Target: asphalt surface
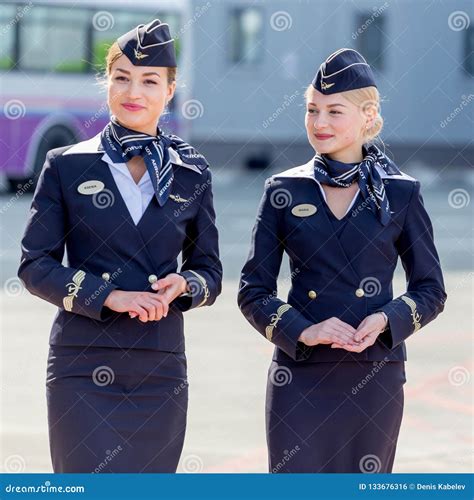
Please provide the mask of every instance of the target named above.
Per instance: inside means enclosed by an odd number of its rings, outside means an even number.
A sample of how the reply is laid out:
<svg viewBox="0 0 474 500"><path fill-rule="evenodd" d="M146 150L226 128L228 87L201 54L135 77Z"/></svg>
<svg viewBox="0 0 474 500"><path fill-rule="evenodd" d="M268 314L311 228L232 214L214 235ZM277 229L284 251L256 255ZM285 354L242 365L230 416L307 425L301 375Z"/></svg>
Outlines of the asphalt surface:
<svg viewBox="0 0 474 500"><path fill-rule="evenodd" d="M266 377L273 347L250 327L236 306L239 272L247 256L252 225L267 173L214 168L214 189L224 271L223 292L214 306L188 312L185 317L190 391L188 429L179 470L185 472L267 472L264 414ZM425 202L432 219L449 297L444 314L408 340L407 382L405 386L405 409L393 472L471 472L473 455L472 426L472 279L473 243L472 234L473 178L465 172L451 168L430 169L414 164L409 172L423 181ZM51 472L46 419L45 378L49 331L56 307L32 296L20 287L15 279L20 256L19 245L31 199L30 194L17 197L5 193L0 196L1 238L0 283L2 376L1 393L1 465L4 471ZM395 294L404 292L404 274L398 266L394 289ZM284 297L289 272L286 264L282 266L280 296Z"/></svg>

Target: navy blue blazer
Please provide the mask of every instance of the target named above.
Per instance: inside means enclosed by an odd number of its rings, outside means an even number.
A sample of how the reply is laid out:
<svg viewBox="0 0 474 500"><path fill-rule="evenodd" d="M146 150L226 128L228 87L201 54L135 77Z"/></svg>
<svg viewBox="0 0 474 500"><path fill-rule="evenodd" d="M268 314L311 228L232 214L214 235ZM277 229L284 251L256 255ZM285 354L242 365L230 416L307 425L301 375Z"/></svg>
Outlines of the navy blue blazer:
<svg viewBox="0 0 474 500"><path fill-rule="evenodd" d="M380 360L406 360L405 339L431 321L443 310L446 296L438 255L433 240L432 226L420 193L420 182L407 175L389 175L381 168L377 166L383 178L392 213L392 222L384 228L360 194L339 237L335 234L325 209L322 187L314 177L313 160L306 164L286 171L267 179L253 232L250 253L241 275L238 304L245 317L261 334L276 345L274 359L281 362L290 359L299 361ZM380 335L374 345L359 353L351 353L342 349L332 349L329 344L309 347L298 341L301 332L311 325L335 316L356 328L366 316L377 311L383 311L388 315L389 329ZM277 297L277 283L283 252L288 253L291 273L291 287L286 303ZM401 296L393 299L392 280L399 255L406 273L407 291Z"/></svg>
<svg viewBox="0 0 474 500"><path fill-rule="evenodd" d="M51 345L85 345L148 349L177 352L184 351L183 311L213 303L221 291L222 268L219 256L210 170L184 164L174 150L169 149L174 171L172 194L166 204L161 208L154 195L137 226L133 221L100 149L100 136L75 145L51 150L48 154L32 202L30 213L22 243L22 257L18 275L31 293L58 306L50 336ZM178 257L182 254L180 273L189 281L190 294L173 300L167 318L143 323L137 318L131 319L127 313L116 313L103 305L111 290L154 292L151 283L178 270ZM61 265L65 248L67 253L67 266Z"/></svg>

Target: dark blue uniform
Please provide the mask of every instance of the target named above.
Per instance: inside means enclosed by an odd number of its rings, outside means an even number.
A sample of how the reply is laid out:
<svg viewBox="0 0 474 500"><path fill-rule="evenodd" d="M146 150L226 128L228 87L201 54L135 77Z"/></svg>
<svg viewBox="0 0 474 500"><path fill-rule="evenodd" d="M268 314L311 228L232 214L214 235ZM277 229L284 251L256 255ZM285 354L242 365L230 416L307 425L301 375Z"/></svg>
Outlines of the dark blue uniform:
<svg viewBox="0 0 474 500"><path fill-rule="evenodd" d="M392 213L390 223L384 227L359 194L347 215L340 222L329 213L321 186L314 176L314 164L310 162L267 179L254 230L250 254L242 272L238 301L240 309L251 324L276 346L270 371L267 395L267 437L269 448L270 470L274 472L361 472L373 454L379 472L391 471L403 406L404 361L406 357L405 339L433 320L443 309L446 296L437 252L434 245L432 227L421 198L419 182L408 175L390 175L380 168ZM365 317L377 311L383 311L388 315L389 329L380 335L374 345L357 354L323 345L309 347L297 341L303 329L335 316L356 328ZM291 287L286 303L276 297L277 280L284 251L288 254L291 272ZM399 255L406 273L408 290L401 296L393 299L392 280ZM354 390L368 375L370 381L362 390Z"/></svg>
<svg viewBox="0 0 474 500"><path fill-rule="evenodd" d="M210 171L186 164L170 149L174 178L170 198L162 208L154 196L137 225L133 221L100 149L100 136L90 140L49 152L34 196L22 246L22 258L18 275L31 293L59 307L50 334L51 347L48 370L48 408L53 465L56 472L93 472L106 455L120 444L122 449L100 472L175 472L180 455L185 431L187 398L185 346L183 328L183 312L196 307L213 304L221 289L222 267L219 259ZM175 299L165 319L143 323L125 313L115 313L103 305L111 290L152 291L151 283L178 270L178 257L182 250L181 274L190 282L191 294ZM67 265L61 265L65 248L67 252Z"/></svg>

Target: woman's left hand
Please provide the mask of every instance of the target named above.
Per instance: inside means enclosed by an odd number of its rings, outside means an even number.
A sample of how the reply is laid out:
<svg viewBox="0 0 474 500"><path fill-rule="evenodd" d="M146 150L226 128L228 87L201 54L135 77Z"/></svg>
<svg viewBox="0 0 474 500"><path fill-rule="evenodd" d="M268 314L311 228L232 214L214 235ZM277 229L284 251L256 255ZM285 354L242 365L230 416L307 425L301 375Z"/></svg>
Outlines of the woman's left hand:
<svg viewBox="0 0 474 500"><path fill-rule="evenodd" d="M374 344L379 334L383 332L387 325L387 321L386 317L383 313L377 312L366 317L359 325L354 335L354 339L356 342L360 342L358 346L335 344L335 343L330 346L333 348L342 348L348 351L359 353Z"/></svg>
<svg viewBox="0 0 474 500"><path fill-rule="evenodd" d="M161 279L152 284L152 288L168 301L168 305L176 298L187 291L187 283L186 279L182 276L176 273L172 273Z"/></svg>
<svg viewBox="0 0 474 500"><path fill-rule="evenodd" d="M187 283L186 279L182 276L176 273L172 273L152 284L152 289L158 293L162 299L165 299L168 305L180 295L186 292L187 288ZM130 315L132 318L136 316Z"/></svg>

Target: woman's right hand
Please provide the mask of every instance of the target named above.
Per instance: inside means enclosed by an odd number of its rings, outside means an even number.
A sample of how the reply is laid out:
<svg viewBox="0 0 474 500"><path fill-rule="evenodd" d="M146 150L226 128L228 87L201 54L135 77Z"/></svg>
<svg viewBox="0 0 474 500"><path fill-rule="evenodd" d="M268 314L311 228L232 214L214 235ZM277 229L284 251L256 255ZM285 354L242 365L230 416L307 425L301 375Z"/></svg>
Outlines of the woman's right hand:
<svg viewBox="0 0 474 500"><path fill-rule="evenodd" d="M354 340L355 328L335 317L333 317L326 320L306 328L297 340L309 346L314 346L320 344L339 344L344 345L348 344L356 346L359 344Z"/></svg>
<svg viewBox="0 0 474 500"><path fill-rule="evenodd" d="M121 313L128 312L133 317L138 316L140 321L144 322L161 320L161 318L167 316L169 308L167 301L158 294L149 292L137 292L131 291L113 290L109 295L104 303L105 306L114 311Z"/></svg>

